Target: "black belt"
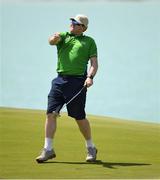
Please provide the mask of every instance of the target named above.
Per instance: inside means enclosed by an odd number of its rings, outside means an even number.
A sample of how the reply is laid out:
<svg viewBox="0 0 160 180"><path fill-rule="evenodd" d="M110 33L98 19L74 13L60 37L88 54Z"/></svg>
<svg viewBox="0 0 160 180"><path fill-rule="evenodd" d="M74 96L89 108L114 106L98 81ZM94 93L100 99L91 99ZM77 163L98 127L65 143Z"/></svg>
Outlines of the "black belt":
<svg viewBox="0 0 160 180"><path fill-rule="evenodd" d="M59 73L58 74L59 77L68 78L72 78L70 77L77 78L86 78L86 76L84 75L66 75Z"/></svg>

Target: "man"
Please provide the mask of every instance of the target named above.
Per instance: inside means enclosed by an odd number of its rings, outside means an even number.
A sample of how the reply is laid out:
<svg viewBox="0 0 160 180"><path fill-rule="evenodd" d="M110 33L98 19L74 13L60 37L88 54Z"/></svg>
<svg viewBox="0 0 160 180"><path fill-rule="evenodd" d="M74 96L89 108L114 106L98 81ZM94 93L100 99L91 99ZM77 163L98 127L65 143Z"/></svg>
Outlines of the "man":
<svg viewBox="0 0 160 180"><path fill-rule="evenodd" d="M90 37L83 34L88 28L88 20L87 16L83 15L78 15L74 18L70 18L71 22L70 28L70 32L56 33L49 38L49 45L56 45L58 54L57 71L58 75L52 82L52 86L50 92L48 96L48 102L47 115L45 127L45 139L44 148L40 156L37 157L36 160L39 164L43 162L56 157L55 152L53 148L53 143L54 137L56 130L56 120L60 110L64 104L68 102L74 96L85 86L85 87L81 93L67 105L68 115L75 119L81 132L84 137L86 144L87 151L88 151L86 159L87 162L92 162L96 160L97 149L96 148L92 141L90 124L86 117L85 110L86 94L87 88L93 85L93 78L96 73L98 68L97 55L97 48L94 40ZM90 61L90 68L87 70L88 61Z"/></svg>

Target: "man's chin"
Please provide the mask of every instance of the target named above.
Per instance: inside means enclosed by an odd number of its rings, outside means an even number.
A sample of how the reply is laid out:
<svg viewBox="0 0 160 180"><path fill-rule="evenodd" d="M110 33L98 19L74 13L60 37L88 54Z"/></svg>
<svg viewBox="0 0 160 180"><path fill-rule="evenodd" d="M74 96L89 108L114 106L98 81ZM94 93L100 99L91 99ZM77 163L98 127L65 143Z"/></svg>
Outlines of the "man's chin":
<svg viewBox="0 0 160 180"><path fill-rule="evenodd" d="M70 33L74 33L74 30L70 29Z"/></svg>

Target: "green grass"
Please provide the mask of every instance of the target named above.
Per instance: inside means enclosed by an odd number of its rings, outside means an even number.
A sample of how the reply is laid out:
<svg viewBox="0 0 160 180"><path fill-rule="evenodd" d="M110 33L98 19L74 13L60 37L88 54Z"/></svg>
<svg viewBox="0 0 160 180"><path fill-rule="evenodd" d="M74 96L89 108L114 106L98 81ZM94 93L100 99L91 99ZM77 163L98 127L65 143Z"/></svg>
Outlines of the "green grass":
<svg viewBox="0 0 160 180"><path fill-rule="evenodd" d="M57 155L57 158L46 163L42 164L38 164L35 162L35 158L39 153L43 145L44 131L45 112L36 110L25 110L0 108L0 178L7 179L27 179L52 179L61 178L65 179L78 178L85 179L83 178L98 179L116 179L120 178L125 180L130 178L135 179L139 178L152 179L160 178L160 124L148 123L132 121L128 121L106 117L88 116L91 124L94 142L99 150L98 157L98 162L90 164L85 162L86 151L84 142L82 137L75 122L64 114L58 120L58 127L54 144Z"/></svg>

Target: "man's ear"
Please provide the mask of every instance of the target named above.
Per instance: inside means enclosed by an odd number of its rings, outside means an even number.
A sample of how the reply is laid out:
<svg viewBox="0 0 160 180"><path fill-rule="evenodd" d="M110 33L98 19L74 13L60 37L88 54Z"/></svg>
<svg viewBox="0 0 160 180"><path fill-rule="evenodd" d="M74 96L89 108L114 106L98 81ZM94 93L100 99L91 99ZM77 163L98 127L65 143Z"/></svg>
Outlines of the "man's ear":
<svg viewBox="0 0 160 180"><path fill-rule="evenodd" d="M87 29L87 27L83 26L83 31L84 33Z"/></svg>

